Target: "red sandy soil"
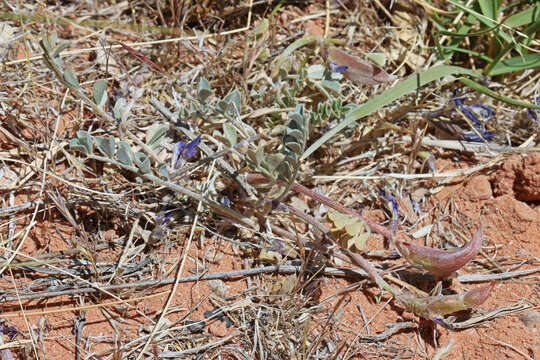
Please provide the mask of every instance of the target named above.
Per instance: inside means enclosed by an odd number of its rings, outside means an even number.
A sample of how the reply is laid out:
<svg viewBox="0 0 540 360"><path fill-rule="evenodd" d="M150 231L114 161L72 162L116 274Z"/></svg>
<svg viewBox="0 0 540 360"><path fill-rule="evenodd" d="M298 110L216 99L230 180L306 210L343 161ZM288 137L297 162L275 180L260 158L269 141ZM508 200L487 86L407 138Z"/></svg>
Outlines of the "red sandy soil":
<svg viewBox="0 0 540 360"><path fill-rule="evenodd" d="M405 358L423 359L432 358L439 348L454 343L446 359L540 359L540 351L538 314L534 308L527 313L504 316L461 331L451 331L419 320L393 301L387 304L388 297L385 293L377 303L374 298L381 292L366 281L361 288L341 294L326 304L327 311L331 311L340 297L345 296L345 302L335 319L341 323L339 336L349 342L356 341L356 334L367 334L358 308L361 307L367 319L373 319L369 326L371 335L385 330L385 324L403 321L416 321L417 327L394 335L387 342L401 349L405 346L411 350ZM491 258L496 258L506 269L525 261L519 270L539 266L540 246L540 154L525 156L517 155L507 158L499 168L487 175L481 174L464 179L459 179L448 185L435 195L432 203L446 206L449 202L474 224L482 223L485 231L484 251ZM58 310L58 314L46 314L50 329L44 336L43 346L36 349L42 359L74 359L74 336L72 331L77 312L71 310L80 304L76 298L54 298L41 301L26 301L21 304L13 303L2 305L2 317L26 335L18 339L28 339L28 329L37 329L42 315L29 315L34 312ZM109 353L119 344L124 344L143 328L148 331L152 328L141 313L155 320L159 310L163 308L168 295L161 295L131 302L132 309L126 304L108 307L111 320L106 319L102 310L95 308L87 309L84 336L104 336L108 342L92 346L92 351ZM489 298L477 311L486 311L508 306L521 302L539 308L539 273L498 282ZM169 309L178 310L167 317L171 321L187 318L195 320L204 319L204 312L214 307L207 296L213 293L207 282L181 284ZM25 255L43 253L45 248L54 251L68 248L53 227L70 238L72 230L58 215L53 222L43 218L21 250ZM230 244L217 244L205 238L205 247L218 246L224 257L215 262L206 261L208 273L243 268L243 260L231 248ZM341 291L353 283L344 279L325 278L321 282L320 301ZM160 252L167 261L163 264L167 270L180 258L185 238L176 240L179 246ZM214 320L203 331L217 339L233 332L234 328L226 328L222 321ZM249 287L246 280L226 282L228 296L240 294ZM200 261L205 260L205 249L193 245L189 254ZM375 347L368 347L365 353L355 355L355 358L379 358ZM459 292L479 286L479 284L460 284L455 279L451 288ZM481 271L479 267L470 264L459 273L471 273ZM12 286L10 273L5 271L2 285ZM115 257L103 251L99 261L113 261ZM183 275L189 275L196 264L189 260ZM170 289L169 285L147 291L147 295ZM112 302L112 298L96 296L95 303ZM475 262L489 265L485 258L479 256ZM194 313L187 314L198 302L203 302ZM27 344L26 350L33 359L33 349ZM380 221L375 210L373 218ZM82 359L89 353L82 351ZM21 358L24 350L16 353ZM311 331L322 328L320 324ZM114 330L112 324L121 330ZM4 342L9 341L4 334ZM115 234L104 234L111 237Z"/></svg>

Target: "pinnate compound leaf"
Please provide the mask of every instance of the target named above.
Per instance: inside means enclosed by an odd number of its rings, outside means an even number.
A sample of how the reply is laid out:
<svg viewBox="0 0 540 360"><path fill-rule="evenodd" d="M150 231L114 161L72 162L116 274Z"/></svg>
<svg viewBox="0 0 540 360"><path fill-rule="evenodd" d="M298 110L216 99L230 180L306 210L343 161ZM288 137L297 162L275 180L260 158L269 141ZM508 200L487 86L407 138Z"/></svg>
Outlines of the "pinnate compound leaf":
<svg viewBox="0 0 540 360"><path fill-rule="evenodd" d="M125 165L132 166L133 166L133 152L130 145L126 142L121 140L118 144L117 157L120 162Z"/></svg>
<svg viewBox="0 0 540 360"><path fill-rule="evenodd" d="M350 55L344 51L332 46L327 47L323 47L321 54L325 57L327 61L335 63L338 66L344 66L347 68L343 71L343 75L350 80L360 84L373 85L394 80L395 76L390 75L380 67L363 60L357 57Z"/></svg>
<svg viewBox="0 0 540 360"><path fill-rule="evenodd" d="M396 241L396 246L410 264L439 278L445 278L450 276L456 271L464 266L478 254L482 246L483 238L483 230L481 224L478 230L473 237L473 239L460 249L450 250L445 250L435 249L401 241Z"/></svg>
<svg viewBox="0 0 540 360"><path fill-rule="evenodd" d="M96 146L99 151L106 156L112 159L115 153L115 138L113 137L109 137L96 136L94 139L96 143Z"/></svg>
<svg viewBox="0 0 540 360"><path fill-rule="evenodd" d="M93 92L93 99L96 104L100 107L104 106L107 100L107 81L103 79L101 79L96 81L94 85Z"/></svg>

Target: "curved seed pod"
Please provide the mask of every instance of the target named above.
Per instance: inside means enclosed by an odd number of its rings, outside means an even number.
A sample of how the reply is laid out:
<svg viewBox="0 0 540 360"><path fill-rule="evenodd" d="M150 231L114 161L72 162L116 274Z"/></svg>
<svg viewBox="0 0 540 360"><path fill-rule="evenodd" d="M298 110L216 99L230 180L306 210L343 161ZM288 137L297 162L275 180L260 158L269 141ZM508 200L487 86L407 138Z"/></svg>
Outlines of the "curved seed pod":
<svg viewBox="0 0 540 360"><path fill-rule="evenodd" d="M460 311L479 306L488 298L491 291L495 284L495 282L493 282L487 286L476 288L465 293L453 295L430 296L421 298L403 296L399 298L407 307L411 311L418 315L432 320L455 312Z"/></svg>
<svg viewBox="0 0 540 360"><path fill-rule="evenodd" d="M396 246L410 264L420 269L432 274L438 278L445 278L450 276L456 271L465 265L476 256L482 247L483 237L483 229L481 224L472 240L460 249L452 250L440 250L404 242L396 241Z"/></svg>
<svg viewBox="0 0 540 360"><path fill-rule="evenodd" d="M357 57L350 55L344 51L332 46L323 46L320 53L327 62L335 64L336 68L340 69L339 72L343 72L345 77L359 84L374 85L385 82L393 81L395 76L390 75L381 68Z"/></svg>

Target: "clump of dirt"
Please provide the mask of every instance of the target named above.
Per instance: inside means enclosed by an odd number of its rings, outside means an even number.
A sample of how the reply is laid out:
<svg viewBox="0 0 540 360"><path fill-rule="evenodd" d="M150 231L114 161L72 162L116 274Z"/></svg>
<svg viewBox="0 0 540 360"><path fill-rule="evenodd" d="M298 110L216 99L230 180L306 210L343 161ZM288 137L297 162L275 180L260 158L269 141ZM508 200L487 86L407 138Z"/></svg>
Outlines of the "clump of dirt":
<svg viewBox="0 0 540 360"><path fill-rule="evenodd" d="M518 155L510 157L496 173L491 176L490 180L493 190L493 194L496 196L509 195L520 201L529 202L536 202L540 201L540 154L531 154L526 156Z"/></svg>

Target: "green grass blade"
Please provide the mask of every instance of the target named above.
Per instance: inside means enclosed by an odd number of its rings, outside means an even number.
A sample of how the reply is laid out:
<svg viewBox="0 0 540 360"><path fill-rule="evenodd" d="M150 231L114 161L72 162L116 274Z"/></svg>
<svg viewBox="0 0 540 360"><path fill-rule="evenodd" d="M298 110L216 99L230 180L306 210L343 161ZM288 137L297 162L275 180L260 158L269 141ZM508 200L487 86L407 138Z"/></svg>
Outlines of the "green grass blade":
<svg viewBox="0 0 540 360"><path fill-rule="evenodd" d="M483 93L486 95L498 100L514 105L529 108L536 109L540 109L540 105L537 105L514 99L501 95L494 91L483 86L472 80L468 78L461 77L457 79L457 80L475 90Z"/></svg>
<svg viewBox="0 0 540 360"><path fill-rule="evenodd" d="M490 70L489 75L493 76L533 68L540 66L540 53L534 53L523 56L518 56L506 59L502 61L497 62Z"/></svg>
<svg viewBox="0 0 540 360"><path fill-rule="evenodd" d="M495 27L499 24L494 20L484 15L479 13L472 9L467 7L459 2L454 0L449 0L449 2L467 13L473 16L485 25L489 27ZM495 30L497 36L503 39L507 43L512 43L512 37L505 32L499 27L499 28Z"/></svg>
<svg viewBox="0 0 540 360"><path fill-rule="evenodd" d="M331 138L346 127L352 124L356 121L370 114L393 101L406 94L415 91L420 87L431 82L442 78L449 75L460 74L464 74L473 76L477 76L472 70L460 67L444 65L431 68L421 73L415 74L402 81L373 99L348 113L345 119L340 123L325 134L308 148L302 156L302 160L306 158Z"/></svg>
<svg viewBox="0 0 540 360"><path fill-rule="evenodd" d="M488 17L493 20L497 20L501 1L499 0L478 0L479 5L482 12L484 16Z"/></svg>
<svg viewBox="0 0 540 360"><path fill-rule="evenodd" d="M532 6L522 11L507 18L504 24L510 27L514 28L528 24L531 24L537 21L540 21L540 5L535 5L537 6Z"/></svg>

